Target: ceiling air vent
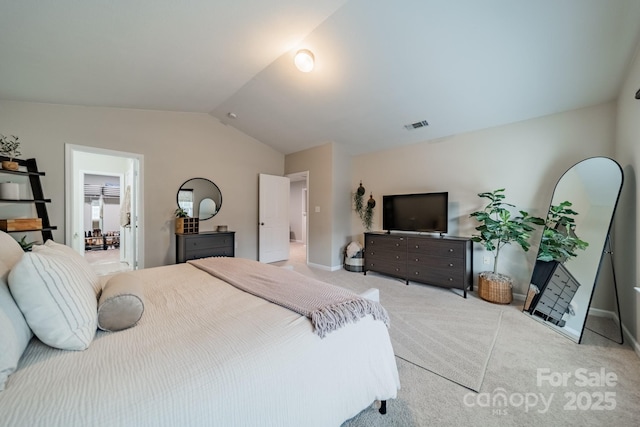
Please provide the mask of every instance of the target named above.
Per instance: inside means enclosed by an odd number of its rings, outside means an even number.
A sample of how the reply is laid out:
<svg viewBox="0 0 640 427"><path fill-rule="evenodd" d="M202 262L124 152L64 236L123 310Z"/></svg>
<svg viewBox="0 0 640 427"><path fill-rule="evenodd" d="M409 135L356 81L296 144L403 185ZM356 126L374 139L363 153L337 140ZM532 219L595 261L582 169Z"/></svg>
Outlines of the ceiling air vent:
<svg viewBox="0 0 640 427"><path fill-rule="evenodd" d="M410 124L404 125L404 128L408 130L412 130L428 126L428 122L425 120L417 122Z"/></svg>

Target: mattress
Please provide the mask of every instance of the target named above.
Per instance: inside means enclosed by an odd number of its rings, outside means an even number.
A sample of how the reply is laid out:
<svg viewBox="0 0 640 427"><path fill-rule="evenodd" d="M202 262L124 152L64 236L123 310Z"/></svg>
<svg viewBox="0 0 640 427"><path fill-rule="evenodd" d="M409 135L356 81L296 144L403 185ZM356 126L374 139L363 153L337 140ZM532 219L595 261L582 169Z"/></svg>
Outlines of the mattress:
<svg viewBox="0 0 640 427"><path fill-rule="evenodd" d="M368 317L328 334L323 340L314 334L309 319L239 290L187 263L133 272L144 285L145 313L136 327L113 333L99 331L88 349L80 352L52 349L34 338L21 358L17 371L10 376L6 389L0 393L0 426L285 426L338 426L376 401L395 398L399 385L398 373L387 329L383 322Z"/></svg>

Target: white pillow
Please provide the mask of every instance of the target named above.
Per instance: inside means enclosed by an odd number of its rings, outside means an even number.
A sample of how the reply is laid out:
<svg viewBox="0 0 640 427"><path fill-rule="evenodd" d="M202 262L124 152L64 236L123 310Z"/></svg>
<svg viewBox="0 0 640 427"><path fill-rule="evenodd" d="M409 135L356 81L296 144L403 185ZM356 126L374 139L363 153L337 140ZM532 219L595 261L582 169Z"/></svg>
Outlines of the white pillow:
<svg viewBox="0 0 640 427"><path fill-rule="evenodd" d="M4 390L6 382L10 374L14 372L17 367L18 362L32 337L32 333L21 312L10 293L6 283L3 277L8 269L4 263L0 260L0 391Z"/></svg>
<svg viewBox="0 0 640 427"><path fill-rule="evenodd" d="M129 328L135 326L141 318L144 311L144 297L141 283L134 273L120 273L109 279L104 288L98 303L98 327L103 330L113 332Z"/></svg>
<svg viewBox="0 0 640 427"><path fill-rule="evenodd" d="M73 262L91 284L97 297L101 291L102 287L101 282L97 274L83 256L70 247L63 244L57 243L52 240L48 240L42 245L35 245L31 248L33 252L38 252L44 250L54 250L70 258L69 262Z"/></svg>
<svg viewBox="0 0 640 427"><path fill-rule="evenodd" d="M93 285L84 270L74 257L70 257L58 250L42 247L35 252L25 253L9 274L9 288L17 304L34 334L44 343L52 347L68 350L84 350L89 346L95 334L97 326L97 300Z"/></svg>
<svg viewBox="0 0 640 427"><path fill-rule="evenodd" d="M17 241L7 233L0 231L0 260L5 263L6 269L6 273L13 268L14 265L20 260L24 253L23 249ZM6 274L2 273L0 276L6 280Z"/></svg>

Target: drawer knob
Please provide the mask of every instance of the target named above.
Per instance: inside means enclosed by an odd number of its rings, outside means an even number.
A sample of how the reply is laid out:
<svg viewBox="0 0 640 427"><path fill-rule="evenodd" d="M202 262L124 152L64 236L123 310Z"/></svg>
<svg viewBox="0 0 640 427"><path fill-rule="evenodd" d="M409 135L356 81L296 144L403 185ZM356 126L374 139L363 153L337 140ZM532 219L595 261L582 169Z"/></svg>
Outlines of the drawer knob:
<svg viewBox="0 0 640 427"><path fill-rule="evenodd" d="M416 270L415 275L419 275L419 272L417 271Z"/></svg>
<svg viewBox="0 0 640 427"><path fill-rule="evenodd" d="M453 267L454 266L452 262L451 264L450 262L449 267Z"/></svg>
<svg viewBox="0 0 640 427"><path fill-rule="evenodd" d="M451 252L455 251L451 248L447 251Z"/></svg>
<svg viewBox="0 0 640 427"><path fill-rule="evenodd" d="M414 259L416 260L414 261L419 262L419 259L417 258Z"/></svg>
<svg viewBox="0 0 640 427"><path fill-rule="evenodd" d="M447 279L451 282L453 281L453 278L451 278Z"/></svg>
<svg viewBox="0 0 640 427"><path fill-rule="evenodd" d="M419 245L415 245L415 248L418 249L419 249Z"/></svg>

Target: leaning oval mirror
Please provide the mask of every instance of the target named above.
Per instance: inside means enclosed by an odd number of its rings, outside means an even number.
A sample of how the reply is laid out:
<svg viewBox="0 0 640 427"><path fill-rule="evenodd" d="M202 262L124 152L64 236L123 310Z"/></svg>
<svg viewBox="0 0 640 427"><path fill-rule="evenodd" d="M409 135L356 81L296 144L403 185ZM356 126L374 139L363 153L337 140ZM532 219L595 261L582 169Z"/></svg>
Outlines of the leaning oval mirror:
<svg viewBox="0 0 640 427"><path fill-rule="evenodd" d="M611 252L607 249L610 229L623 181L622 169L614 160L604 157L595 157L581 161L566 171L556 184L549 209L528 294L524 306L524 311L577 343L581 342L588 313L604 255Z"/></svg>
<svg viewBox="0 0 640 427"><path fill-rule="evenodd" d="M193 178L184 182L180 187L177 194L177 202L178 206L186 211L189 216L201 220L206 220L211 218L219 212L222 204L222 195L220 190L216 184L205 178Z"/></svg>

